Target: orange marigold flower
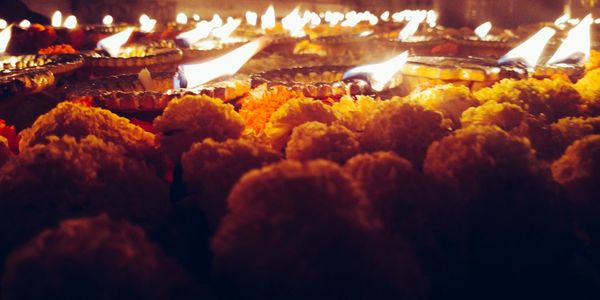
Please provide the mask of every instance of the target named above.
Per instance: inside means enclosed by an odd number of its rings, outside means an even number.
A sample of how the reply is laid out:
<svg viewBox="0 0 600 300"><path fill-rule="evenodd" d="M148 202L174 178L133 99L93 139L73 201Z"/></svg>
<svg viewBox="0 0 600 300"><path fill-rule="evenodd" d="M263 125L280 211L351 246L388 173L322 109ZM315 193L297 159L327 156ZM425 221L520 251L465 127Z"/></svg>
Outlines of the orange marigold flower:
<svg viewBox="0 0 600 300"><path fill-rule="evenodd" d="M66 44L60 44L56 45L53 45L39 50L38 53L42 55L47 54L72 54L77 52L78 51L71 46L72 45Z"/></svg>
<svg viewBox="0 0 600 300"><path fill-rule="evenodd" d="M262 131L269 120L271 115L281 106L291 99L296 98L303 98L303 94L301 92L291 91L283 86L277 86L269 88L262 86L251 91L248 96L244 97L241 101L241 108L239 112L247 127L257 133Z"/></svg>
<svg viewBox="0 0 600 300"><path fill-rule="evenodd" d="M0 136L4 137L8 141L8 145L11 151L16 154L18 153L18 148L19 138L16 131L15 127L6 124L5 120L1 119L0 120Z"/></svg>

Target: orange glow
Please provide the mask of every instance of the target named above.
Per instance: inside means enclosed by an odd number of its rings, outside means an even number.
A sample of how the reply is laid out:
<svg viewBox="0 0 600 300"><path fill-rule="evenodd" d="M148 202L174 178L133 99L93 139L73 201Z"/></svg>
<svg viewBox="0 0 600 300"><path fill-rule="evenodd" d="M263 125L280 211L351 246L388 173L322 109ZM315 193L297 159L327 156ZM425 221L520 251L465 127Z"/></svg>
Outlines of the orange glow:
<svg viewBox="0 0 600 300"><path fill-rule="evenodd" d="M98 47L104 50L112 57L117 57L122 46L128 41L130 37L133 32L133 28L129 28L125 30L109 37L103 39L98 42Z"/></svg>
<svg viewBox="0 0 600 300"><path fill-rule="evenodd" d="M356 67L347 71L344 75L344 79L354 77L360 75L366 75L372 88L377 91L382 91L392 79L401 69L406 64L408 57L408 51L405 51L390 60L379 63Z"/></svg>
<svg viewBox="0 0 600 300"><path fill-rule="evenodd" d="M217 58L197 64L185 65L181 65L175 78L175 87L180 88L193 88L222 76L233 75L249 60L257 53L269 44L270 40L264 37L248 43Z"/></svg>
<svg viewBox="0 0 600 300"><path fill-rule="evenodd" d="M577 60L576 64L582 64L586 62L590 56L591 42L591 31L590 33L591 26L594 21L590 13L576 26L568 32L566 39L564 41L553 56L548 60L547 64L550 65L567 61L573 59Z"/></svg>
<svg viewBox="0 0 600 300"><path fill-rule="evenodd" d="M503 56L499 61L501 63L522 61L529 68L535 68L537 65L540 57L549 41L556 32L554 29L548 27L544 27L530 38Z"/></svg>

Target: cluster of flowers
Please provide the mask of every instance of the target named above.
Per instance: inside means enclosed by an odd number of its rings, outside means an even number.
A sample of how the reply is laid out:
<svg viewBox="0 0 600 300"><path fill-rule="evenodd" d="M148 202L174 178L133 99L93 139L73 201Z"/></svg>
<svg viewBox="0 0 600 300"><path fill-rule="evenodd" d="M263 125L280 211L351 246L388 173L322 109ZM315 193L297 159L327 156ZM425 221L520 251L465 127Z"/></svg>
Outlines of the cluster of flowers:
<svg viewBox="0 0 600 300"><path fill-rule="evenodd" d="M600 70L591 70L576 84L561 80L506 80L476 92L460 86L442 85L383 101L366 96L346 97L333 102L308 99L282 88L259 88L240 101L240 109L209 96L188 96L172 101L152 125L152 133L104 109L64 101L19 133L18 151L8 151L17 137L0 138L0 255L3 261L2 295L7 299L38 299L43 297L113 299L151 299L212 297L231 299L469 299L518 297L551 298L598 292L592 274L600 270L600 177Z"/></svg>

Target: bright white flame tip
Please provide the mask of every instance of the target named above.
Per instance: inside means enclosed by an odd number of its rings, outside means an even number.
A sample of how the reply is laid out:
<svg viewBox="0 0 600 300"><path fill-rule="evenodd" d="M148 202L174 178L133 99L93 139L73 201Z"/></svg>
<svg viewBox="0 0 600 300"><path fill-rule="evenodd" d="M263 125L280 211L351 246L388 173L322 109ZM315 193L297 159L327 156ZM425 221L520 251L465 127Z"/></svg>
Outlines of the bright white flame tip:
<svg viewBox="0 0 600 300"><path fill-rule="evenodd" d="M62 23L62 12L58 10L54 12L51 18L51 25L54 27L61 27Z"/></svg>
<svg viewBox="0 0 600 300"><path fill-rule="evenodd" d="M76 17L72 15L69 15L65 20L63 26L68 29L75 29L77 26L78 22Z"/></svg>
<svg viewBox="0 0 600 300"><path fill-rule="evenodd" d="M106 51L111 57L116 57L119 55L119 51L122 46L127 43L130 37L133 32L133 28L129 28L125 30L113 35L103 39L99 41L97 46L102 49Z"/></svg>
<svg viewBox="0 0 600 300"><path fill-rule="evenodd" d="M190 65L183 65L179 66L179 70L174 80L174 86L177 88L193 88L220 77L234 74L238 72L246 62L267 45L268 39L259 38L233 50L226 54L206 62Z"/></svg>
<svg viewBox="0 0 600 300"><path fill-rule="evenodd" d="M478 26L474 31L477 36L481 39L484 39L489 33L492 28L492 23L488 21Z"/></svg>
<svg viewBox="0 0 600 300"><path fill-rule="evenodd" d="M0 54L1 54L5 53L11 38L12 30L12 25L10 26L8 26L0 32Z"/></svg>
<svg viewBox="0 0 600 300"><path fill-rule="evenodd" d="M408 59L408 51L405 51L390 60L379 63L356 67L347 71L344 75L344 79L363 74L367 75L369 79L371 87L376 91L382 91L386 85L401 69L406 63Z"/></svg>
<svg viewBox="0 0 600 300"><path fill-rule="evenodd" d="M197 23L195 28L189 31L181 33L177 36L177 39L181 39L185 41L189 46L209 36L212 30L212 27L209 22L205 21L201 21Z"/></svg>
<svg viewBox="0 0 600 300"><path fill-rule="evenodd" d="M245 14L246 23L252 26L256 26L257 24L258 15L256 12L252 11L247 11Z"/></svg>
<svg viewBox="0 0 600 300"><path fill-rule="evenodd" d="M112 25L112 24L114 20L112 16L110 15L105 15L107 16L104 16L102 23L107 26Z"/></svg>
<svg viewBox="0 0 600 300"><path fill-rule="evenodd" d="M567 37L552 57L548 60L547 65L550 65L560 63L570 59L577 59L579 63L584 63L590 57L591 39L590 27L594 20L591 13L579 22L579 24L569 31Z"/></svg>
<svg viewBox="0 0 600 300"><path fill-rule="evenodd" d="M528 68L532 68L537 67L538 61L544 50L546 45L552 37L557 32L553 29L548 27L544 27L539 31L527 40L515 48L510 51L500 59L500 62L515 61L522 60L526 64Z"/></svg>
<svg viewBox="0 0 600 300"><path fill-rule="evenodd" d="M270 5L265 12L261 17L261 27L263 30L267 29L271 29L275 27L276 23L275 12L274 6Z"/></svg>
<svg viewBox="0 0 600 300"><path fill-rule="evenodd" d="M25 19L26 20L22 20L19 24L19 28L20 27L24 29L27 29L31 27L31 23L30 21Z"/></svg>
<svg viewBox="0 0 600 300"><path fill-rule="evenodd" d="M4 29L8 27L8 22L6 20L2 19L0 19L0 29Z"/></svg>
<svg viewBox="0 0 600 300"><path fill-rule="evenodd" d="M184 25L188 23L188 19L187 15L183 13L178 13L176 17L176 23L179 24Z"/></svg>

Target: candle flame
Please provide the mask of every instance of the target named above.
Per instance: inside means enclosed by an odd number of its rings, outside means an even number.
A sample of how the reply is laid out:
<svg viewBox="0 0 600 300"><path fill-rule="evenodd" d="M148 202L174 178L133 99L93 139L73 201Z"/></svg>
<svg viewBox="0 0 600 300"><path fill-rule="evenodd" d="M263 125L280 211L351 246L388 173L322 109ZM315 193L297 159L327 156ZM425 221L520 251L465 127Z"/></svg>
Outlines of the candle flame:
<svg viewBox="0 0 600 300"><path fill-rule="evenodd" d="M51 26L56 27L60 27L62 24L62 12L58 10L54 12L51 18Z"/></svg>
<svg viewBox="0 0 600 300"><path fill-rule="evenodd" d="M305 26L309 20L307 20L300 15L299 11L299 7L297 7L281 20L282 27L288 31L292 37L303 37L307 34L303 31Z"/></svg>
<svg viewBox="0 0 600 300"><path fill-rule="evenodd" d="M102 23L107 26L112 25L112 24L114 20L112 16L110 15L105 15L107 16L104 16Z"/></svg>
<svg viewBox="0 0 600 300"><path fill-rule="evenodd" d="M350 69L344 74L343 78L346 79L362 75L366 75L372 88L376 91L382 91L386 86L402 68L406 63L408 59L408 51L405 51L389 60L379 63L361 66Z"/></svg>
<svg viewBox="0 0 600 300"><path fill-rule="evenodd" d="M321 24L322 20L318 13L314 13L316 12L311 12L310 17L310 26L315 27Z"/></svg>
<svg viewBox="0 0 600 300"><path fill-rule="evenodd" d="M217 58L204 62L196 64L179 66L178 73L175 77L174 84L176 88L193 88L220 77L234 74L249 60L257 53L261 51L270 41L264 37L255 40L233 50Z"/></svg>
<svg viewBox="0 0 600 300"><path fill-rule="evenodd" d="M568 32L566 39L564 41L553 56L548 60L547 64L549 65L575 60L574 64L583 64L590 57L591 39L591 25L594 21L591 14L589 14L576 26Z"/></svg>
<svg viewBox="0 0 600 300"><path fill-rule="evenodd" d="M481 39L486 39L484 38L488 35L492 28L492 23L488 21L478 26L474 31L477 36Z"/></svg>
<svg viewBox="0 0 600 300"><path fill-rule="evenodd" d="M252 26L256 26L257 24L258 15L256 12L252 11L247 11L245 14L246 23Z"/></svg>
<svg viewBox="0 0 600 300"><path fill-rule="evenodd" d="M6 50L10 41L12 32L12 25L7 27L0 32L0 54L6 53L5 52Z"/></svg>
<svg viewBox="0 0 600 300"><path fill-rule="evenodd" d="M201 19L199 15L197 14L193 14L193 19L195 22L199 22Z"/></svg>
<svg viewBox="0 0 600 300"><path fill-rule="evenodd" d="M176 23L179 24L184 25L188 23L188 19L187 15L183 13L178 13L176 17Z"/></svg>
<svg viewBox="0 0 600 300"><path fill-rule="evenodd" d="M417 11L412 14L409 21L401 31L400 30L399 36L399 40L404 40L413 35L417 32L418 29L420 24L426 19L427 15L427 13L422 11Z"/></svg>
<svg viewBox="0 0 600 300"><path fill-rule="evenodd" d="M242 21L239 19L228 18L227 23L224 25L218 28L213 29L212 31L212 35L222 40L228 38L240 25Z"/></svg>
<svg viewBox="0 0 600 300"><path fill-rule="evenodd" d="M562 27L571 19L570 14L566 13L561 16L554 21L554 25L558 27Z"/></svg>
<svg viewBox="0 0 600 300"><path fill-rule="evenodd" d="M428 27L433 28L437 26L437 22L438 16L437 12L433 10L429 10L426 14L426 23L430 26Z"/></svg>
<svg viewBox="0 0 600 300"><path fill-rule="evenodd" d="M0 19L0 29L4 29L8 27L8 24L6 20L2 19Z"/></svg>
<svg viewBox="0 0 600 300"><path fill-rule="evenodd" d="M326 11L325 14L324 18L327 23L332 27L336 26L337 24L343 20L344 20L345 16L344 14L340 12L336 12Z"/></svg>
<svg viewBox="0 0 600 300"><path fill-rule="evenodd" d="M140 25L140 31L146 33L147 33L151 32L154 28L157 22L157 20L155 19L151 19L148 15L144 14L142 15L141 15L139 19Z"/></svg>
<svg viewBox="0 0 600 300"><path fill-rule="evenodd" d="M499 63L516 62L522 62L529 68L536 68L538 61L543 52L545 47L549 41L556 32L553 28L545 27L531 37L510 51L501 58L500 57Z"/></svg>
<svg viewBox="0 0 600 300"><path fill-rule="evenodd" d="M380 15L380 19L387 22L388 21L390 16L390 12L389 11L385 11Z"/></svg>
<svg viewBox="0 0 600 300"><path fill-rule="evenodd" d="M25 19L23 20L19 23L19 27L25 29L27 29L31 27L31 22L28 20Z"/></svg>
<svg viewBox="0 0 600 300"><path fill-rule="evenodd" d="M209 22L212 28L215 28L223 26L223 21L219 14L213 14L213 16L210 22Z"/></svg>
<svg viewBox="0 0 600 300"><path fill-rule="evenodd" d="M261 27L263 30L270 29L274 28L276 24L275 13L274 6L270 5L265 12L261 17Z"/></svg>
<svg viewBox="0 0 600 300"><path fill-rule="evenodd" d="M78 22L76 17L72 15L69 15L65 20L63 26L68 29L73 29L77 27Z"/></svg>
<svg viewBox="0 0 600 300"><path fill-rule="evenodd" d="M179 39L184 40L189 46L203 39L208 37L211 32L212 28L211 24L206 21L201 21L197 23L195 28L189 31L181 33L175 38Z"/></svg>
<svg viewBox="0 0 600 300"><path fill-rule="evenodd" d="M133 28L129 28L125 30L113 35L103 39L99 41L97 46L102 49L106 51L111 57L118 57L120 49L124 44L126 44L130 37L133 32Z"/></svg>

